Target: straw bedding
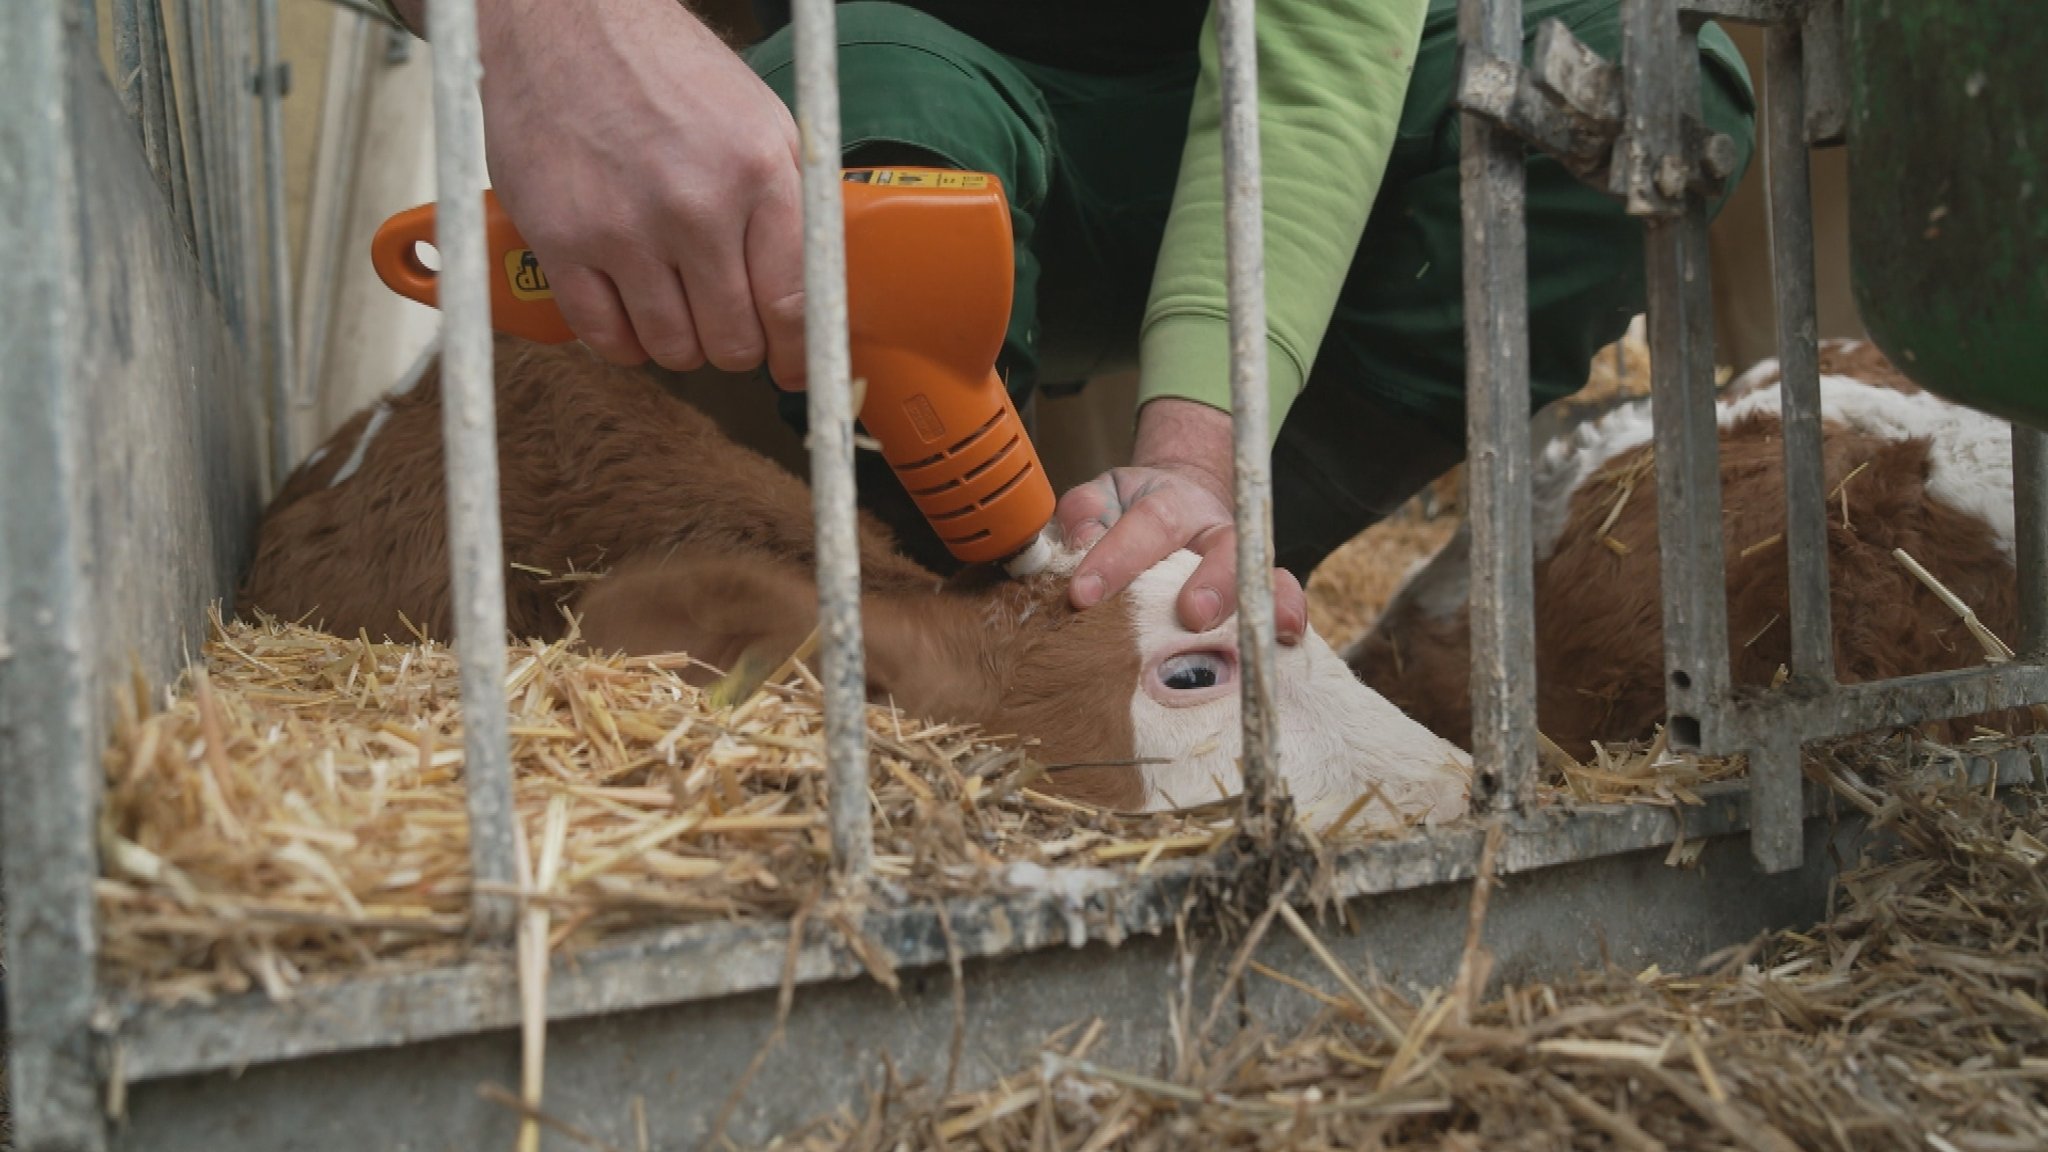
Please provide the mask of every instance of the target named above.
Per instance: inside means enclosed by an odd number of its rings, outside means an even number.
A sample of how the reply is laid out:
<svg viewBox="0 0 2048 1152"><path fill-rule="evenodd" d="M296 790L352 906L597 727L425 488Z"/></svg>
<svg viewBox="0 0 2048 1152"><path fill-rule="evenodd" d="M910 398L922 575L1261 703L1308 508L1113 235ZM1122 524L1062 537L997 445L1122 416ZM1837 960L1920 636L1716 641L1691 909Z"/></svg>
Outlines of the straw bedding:
<svg viewBox="0 0 2048 1152"><path fill-rule="evenodd" d="M1093 1065L1086 1054L1102 1022L1074 1027L1047 1045L1038 1063L985 1090L933 1103L903 1088L878 1091L860 1116L843 1116L785 1140L782 1147L900 1149L1426 1148L1816 1149L1987 1152L2048 1148L2048 959L2043 939L2048 921L2048 813L2038 792L2010 807L1976 789L1936 780L1869 782L1873 777L1837 761L1814 766L1849 805L1869 811L1899 851L1850 866L1835 885L1832 915L1813 930L1780 932L1708 960L1696 974L1608 971L1476 997L1462 989L1483 986L1487 955L1470 941L1461 973L1478 975L1417 997L1331 965L1328 992L1249 964L1242 979L1283 981L1321 1008L1306 1027L1279 1036L1254 1027L1221 1044L1187 1044L1171 1070L1152 1075ZM1203 1005L1178 1004L1182 1037L1205 1035ZM1314 930L1289 908L1261 922L1311 939Z"/></svg>
<svg viewBox="0 0 2048 1152"><path fill-rule="evenodd" d="M436 963L462 950L470 888L458 678L453 652L437 645L344 640L291 624L217 621L204 666L189 673L161 711L125 716L110 747L99 894L106 975L115 987L156 1000L200 999L257 985L282 998L303 978L395 962ZM683 660L594 657L562 644L512 648L509 679L516 804L533 859L552 846L560 860L540 899L554 912L551 945L582 942L636 923L784 918L819 895L829 880L820 712L813 682L800 664L738 701L682 681ZM978 891L1009 861L1141 868L1208 848L1233 832L1225 811L1125 817L1065 802L1039 790L1041 772L1015 740L926 723L878 706L869 710L877 873L896 896L922 898Z"/></svg>

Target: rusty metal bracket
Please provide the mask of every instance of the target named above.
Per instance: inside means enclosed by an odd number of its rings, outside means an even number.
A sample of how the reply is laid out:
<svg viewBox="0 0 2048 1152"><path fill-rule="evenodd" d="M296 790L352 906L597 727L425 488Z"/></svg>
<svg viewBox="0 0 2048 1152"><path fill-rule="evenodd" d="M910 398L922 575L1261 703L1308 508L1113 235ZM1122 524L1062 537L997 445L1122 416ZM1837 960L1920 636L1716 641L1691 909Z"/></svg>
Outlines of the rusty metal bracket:
<svg viewBox="0 0 2048 1152"><path fill-rule="evenodd" d="M1556 159L1583 182L1620 197L1621 192L1613 186L1614 155L1625 126L1622 70L1577 39L1560 21L1547 20L1537 29L1529 67L1468 48L1461 57L1457 106L1484 119ZM1701 121L1689 115L1681 118L1682 155L1668 158L1656 174L1657 190L1676 204L1689 191L1709 200L1720 195L1737 167L1740 151L1731 137L1709 131Z"/></svg>

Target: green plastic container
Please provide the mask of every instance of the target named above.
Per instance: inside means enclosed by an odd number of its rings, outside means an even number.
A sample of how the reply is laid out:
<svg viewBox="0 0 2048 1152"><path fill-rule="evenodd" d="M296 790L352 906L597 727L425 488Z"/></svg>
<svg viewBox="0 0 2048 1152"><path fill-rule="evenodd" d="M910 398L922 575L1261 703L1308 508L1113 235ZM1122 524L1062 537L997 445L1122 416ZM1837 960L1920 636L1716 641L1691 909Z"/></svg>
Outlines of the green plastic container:
<svg viewBox="0 0 2048 1152"><path fill-rule="evenodd" d="M1906 374L1933 393L2036 428L2048 429L2048 3L2029 0L1848 0L1850 75L1849 159L1852 277L1861 317L1878 345Z"/></svg>

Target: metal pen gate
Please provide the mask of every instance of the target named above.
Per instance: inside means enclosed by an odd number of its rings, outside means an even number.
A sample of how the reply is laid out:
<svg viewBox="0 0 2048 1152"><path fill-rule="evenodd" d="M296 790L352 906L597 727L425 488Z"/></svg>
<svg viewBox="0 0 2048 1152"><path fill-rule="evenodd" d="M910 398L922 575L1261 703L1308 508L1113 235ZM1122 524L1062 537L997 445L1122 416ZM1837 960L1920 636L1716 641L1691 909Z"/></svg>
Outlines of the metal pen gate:
<svg viewBox="0 0 2048 1152"><path fill-rule="evenodd" d="M2023 625L2019 660L1988 669L1842 687L1831 669L1807 150L1842 140L1846 113L1842 0L1626 0L1624 61L1600 61L1556 25L1540 31L1525 67L1520 0L1463 0L1460 16L1471 502L1475 807L1508 823L1502 871L1532 875L1528 934L1556 965L1584 958L1583 945L1541 940L1543 912L1584 904L1604 871L1678 838L1726 840L1748 830L1765 873L1805 867L1796 885L1769 886L1733 867L1684 891L1656 875L1629 881L1640 921L1616 930L1649 951L1691 950L1811 911L1825 860L1802 834L1816 801L1801 788L1799 748L1814 739L2048 700L2048 454L2041 432L2014 429ZM0 327L9 364L0 395L0 860L6 879L13 1105L24 1150L276 1145L296 1121L247 1112L233 1134L206 1110L234 1097L275 1105L350 1076L371 1097L435 1062L492 1067L490 1038L516 1020L508 965L489 950L448 971L372 976L313 991L289 1008L254 999L189 1009L107 1003L94 977L95 833L106 698L130 641L153 674L172 671L208 600L233 586L256 510L266 449L273 479L296 459L280 416L293 401L274 0L112 0L113 85L91 59L103 12L93 1L33 0L0 9L0 240L16 266ZM1684 828L1646 809L1537 809L1523 158L1526 144L1575 160L1646 221L1671 745L1750 757L1753 784L1716 789ZM1003 969L996 960L1054 946L1166 931L1190 888L1222 871L1256 869L1277 828L1266 352L1253 0L1219 0L1243 700L1246 851L1072 893L968 900L947 919L960 940L940 945L931 909L879 907L869 921L902 968L976 959L1018 993L990 1019L1041 1023L1176 978L1119 974L1161 958L1137 945ZM1728 173L1728 148L1698 129L1696 30L1709 17L1767 25L1771 234L1783 366L1794 655L1789 684L1757 699L1730 692L1706 248L1707 195ZM479 165L475 0L432 0L445 412L473 870L476 931L508 940L517 914L503 639L504 603ZM794 9L803 158L809 388L833 854L842 883L858 891L871 865L840 188L835 33L832 0L799 0ZM552 1016L589 1022L591 1042L687 1053L757 1021L782 959L779 933L713 924L595 950L553 991ZM1337 898L1371 898L1420 941L1441 929L1444 885L1473 875L1481 834L1463 826L1352 850L1338 863ZM796 964L807 987L860 969L829 942L810 942ZM1417 942L1369 925L1351 948L1430 970ZM158 1127L146 1138L107 1119L133 1085ZM843 988L823 1011L874 1024L883 1008ZM841 1093L850 1081L836 1068L803 1080ZM446 1131L476 1136L473 1118L457 1109ZM2026 773L2012 756L1990 770Z"/></svg>

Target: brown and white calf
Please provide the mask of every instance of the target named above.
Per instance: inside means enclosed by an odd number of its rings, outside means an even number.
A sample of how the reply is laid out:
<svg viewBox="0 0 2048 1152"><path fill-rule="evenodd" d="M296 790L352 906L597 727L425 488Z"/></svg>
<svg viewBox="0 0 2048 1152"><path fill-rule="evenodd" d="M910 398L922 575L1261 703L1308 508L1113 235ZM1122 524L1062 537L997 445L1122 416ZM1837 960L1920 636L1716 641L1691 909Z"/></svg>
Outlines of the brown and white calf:
<svg viewBox="0 0 2048 1152"><path fill-rule="evenodd" d="M816 623L810 493L798 478L726 437L706 415L674 398L643 373L609 368L579 346L550 349L501 339L497 345L496 398L509 627L519 638L558 639L572 610L590 646L633 653L683 651L721 668L751 649L778 656L796 649ZM1183 551L1154 566L1119 597L1082 613L1070 608L1065 587L1079 554L1064 552L1046 574L1019 582L972 571L947 583L896 553L884 528L863 517L860 550L870 693L915 714L1032 738L1048 766L1075 765L1049 777L1066 795L1125 810L1200 804L1240 788L1236 620L1196 635L1176 625L1173 600L1197 559ZM407 637L400 613L440 640L452 636L438 373L432 370L344 424L291 478L266 515L242 603L281 618L312 620L335 632ZM1374 787L1380 792L1358 815L1362 825L1454 819L1466 809L1468 760L1362 685L1313 633L1279 656L1280 751L1287 788L1310 820L1329 820ZM553 584L526 569L609 573L588 585Z"/></svg>
<svg viewBox="0 0 2048 1152"><path fill-rule="evenodd" d="M1919 391L1867 344L1830 341L1822 347L1822 393L1833 635L1838 675L1848 683L1960 668L1983 662L1982 650L1951 612L1892 555L1901 547L1972 607L1993 632L2011 642L2017 618L2010 437L2002 422ZM1650 404L1641 400L1560 437L1540 454L1532 473L1539 727L1575 754L1589 742L1647 739L1664 714L1656 475L1651 451ZM1765 687L1789 660L1780 393L1776 361L1766 361L1733 382L1718 401L1730 647L1735 685ZM1468 537L1464 531L1408 579L1374 628L1345 654L1359 676L1431 730L1466 747L1470 743ZM2016 713L1930 726L1945 737L1963 738L1981 721L2008 731L2030 730L2028 716Z"/></svg>

